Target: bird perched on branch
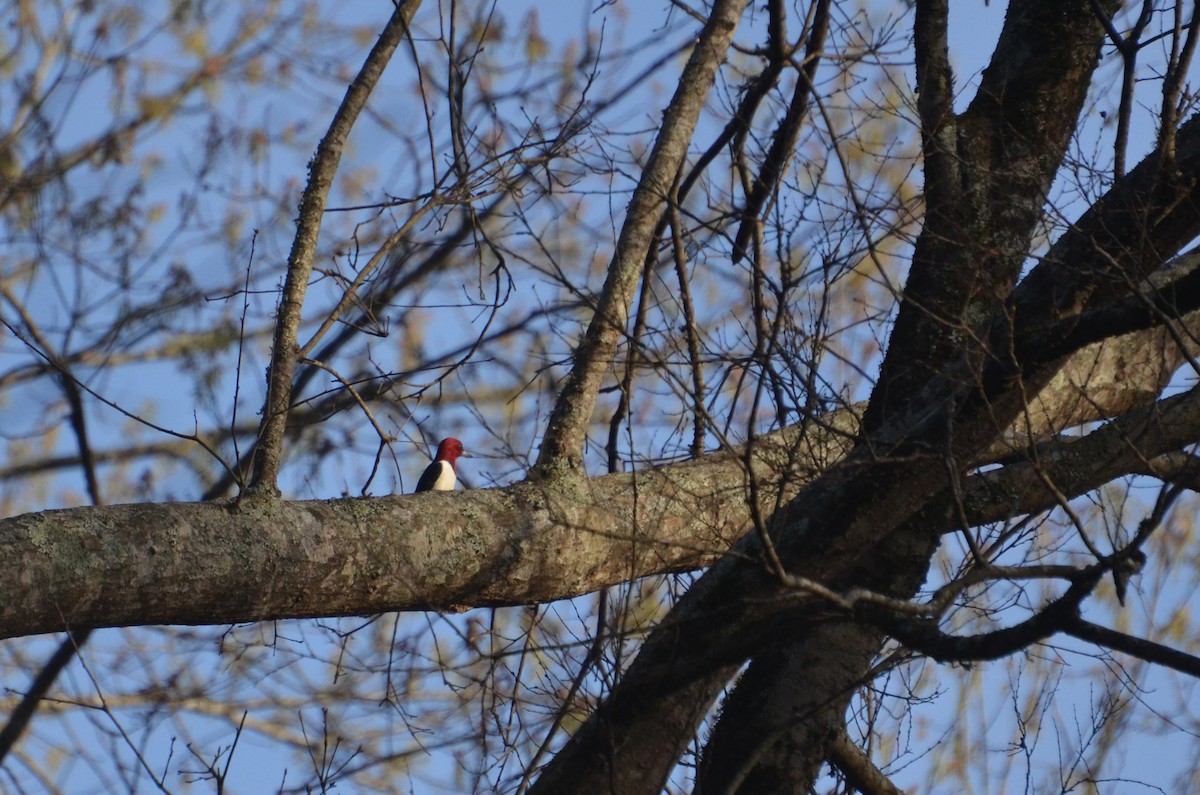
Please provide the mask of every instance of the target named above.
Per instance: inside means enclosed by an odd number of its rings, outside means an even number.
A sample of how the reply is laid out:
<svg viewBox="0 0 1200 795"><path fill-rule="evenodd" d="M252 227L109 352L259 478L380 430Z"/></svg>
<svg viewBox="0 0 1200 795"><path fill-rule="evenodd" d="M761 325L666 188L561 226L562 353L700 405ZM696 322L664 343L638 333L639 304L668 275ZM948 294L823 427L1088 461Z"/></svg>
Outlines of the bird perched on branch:
<svg viewBox="0 0 1200 795"><path fill-rule="evenodd" d="M461 457L470 457L459 440L454 438L446 438L440 442L435 458L422 474L414 492L432 491L451 491L455 489L456 483L456 460Z"/></svg>

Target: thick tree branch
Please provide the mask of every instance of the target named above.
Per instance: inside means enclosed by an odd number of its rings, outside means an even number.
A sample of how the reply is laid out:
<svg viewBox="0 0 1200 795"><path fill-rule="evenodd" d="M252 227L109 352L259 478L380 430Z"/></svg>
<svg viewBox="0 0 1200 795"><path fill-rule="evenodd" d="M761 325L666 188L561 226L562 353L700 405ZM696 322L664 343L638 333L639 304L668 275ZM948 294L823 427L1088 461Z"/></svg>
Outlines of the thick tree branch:
<svg viewBox="0 0 1200 795"><path fill-rule="evenodd" d="M1002 438L1002 430L1027 413L1028 399L1050 383L1068 362L1043 350L1024 351L1026 359L1000 355L1013 349L1001 334L993 338L991 350L997 355L979 372L977 341L950 334L944 327L937 330L956 353L934 374L915 380L911 399L894 402L891 416L876 414L878 425L869 426L860 445L772 517L776 553L790 575L836 584L888 559L876 555L882 541L904 540L912 554L893 584L899 597L918 586L933 550L928 544L928 528L913 526L911 532L897 532L949 486L948 469L964 467ZM679 689L681 680L710 686L716 671L727 670L797 626L793 612L776 599L777 585L757 561L761 554L754 536L739 540L735 555L720 560L677 603L662 626L651 635L610 700L614 709L600 708L577 736L622 749L623 756L599 768L568 746L547 769L553 781L580 775L597 786L630 758L645 766L648 752L625 742L644 734L646 725L681 719L675 694L659 693L669 682ZM1180 180L1176 174L1169 192L1158 191L1159 179L1149 181L1154 197L1119 184L1086 216L1105 215L1101 208L1113 194L1153 199L1152 213L1132 212L1120 202L1112 203L1128 240L1137 240L1141 253L1155 252L1160 264L1200 230L1200 217L1187 194L1197 183ZM1028 315L1016 313L1016 339L1038 327L1027 322L1049 316L1056 295L1021 292L1033 306ZM1124 294L1113 288L1103 292L1107 299L1128 294L1134 283L1131 272L1120 273ZM1012 315L988 314L993 328L1011 329ZM903 338L898 320L889 357ZM714 698L720 686L705 688L700 695ZM1139 259L1138 275L1152 270L1148 262ZM1181 172L1198 164L1180 157ZM892 400L876 390L871 402ZM1115 239L1098 238L1100 250ZM588 741L571 744L586 753ZM1185 125L1179 141L1186 139L1189 125ZM1096 284L1090 273L1083 283Z"/></svg>
<svg viewBox="0 0 1200 795"><path fill-rule="evenodd" d="M948 0L920 0L916 5L914 23L914 45L916 60L917 102L920 115L927 202L939 205L936 210L941 211L958 197L961 186L957 149L957 119L953 111L954 85L949 59L948 30L949 7Z"/></svg>
<svg viewBox="0 0 1200 795"><path fill-rule="evenodd" d="M698 773L697 793L762 792L804 792L801 780L809 768L819 764L824 757L823 743L806 741L814 737L831 738L843 732L845 704L868 675L871 657L882 641L884 635L872 630L863 633L852 621L827 619L810 624L803 643L786 643L764 651L753 660L730 697L722 704L721 717L708 741ZM820 690L807 687L809 673L819 669L827 672ZM795 728L803 724L809 731L797 736ZM744 730L749 724L756 727L754 731Z"/></svg>
<svg viewBox="0 0 1200 795"><path fill-rule="evenodd" d="M1008 325L1018 324L1017 336L1039 332L1061 321L1126 297L1130 287L1155 270L1194 239L1200 222L1200 203L1193 197L1200 177L1200 116L1193 116L1178 129L1174 166L1168 170L1158 154L1152 154L1121 179L1056 241L1039 265L1015 288L1008 302L1007 321L992 333L1010 334ZM1008 349L1003 343L994 349Z"/></svg>
<svg viewBox="0 0 1200 795"><path fill-rule="evenodd" d="M902 791L878 768L874 765L868 756L842 731L832 741L829 746L829 760L842 774L851 787L864 795L902 795Z"/></svg>
<svg viewBox="0 0 1200 795"><path fill-rule="evenodd" d="M1127 298L1061 320L1042 330L1033 331L1015 342L1015 352L1017 358L1026 358L1034 351L1044 351L1053 356L1077 350L1093 342L1157 326L1200 308L1200 268L1196 267L1197 255L1193 253L1180 258L1176 265L1180 267L1179 277L1159 287L1153 286Z"/></svg>
<svg viewBox="0 0 1200 795"><path fill-rule="evenodd" d="M966 479L962 493L958 498L971 525L976 526L1053 507L1057 500L1047 487L1047 480L1055 485L1060 493L1073 498L1127 473L1159 474L1159 460L1180 448L1182 440L1200 439L1200 390L1194 389L1135 410L1080 438L1049 441L1035 450L1029 449L1014 453L1020 459L998 470L991 470ZM913 527L960 529L957 522L946 522L956 496L946 493L933 500L911 520ZM1174 456L1161 459L1161 476L1176 471Z"/></svg>
<svg viewBox="0 0 1200 795"><path fill-rule="evenodd" d="M736 454L712 454L700 462L592 479L565 495L533 485L445 494L303 502L142 504L49 511L0 520L0 547L6 575L0 579L0 637L100 626L166 623L224 623L263 619L542 602L584 593L649 572L696 568L714 559L750 528L743 493L743 463ZM775 483L790 457L784 445L796 446L795 458L815 468L794 470L788 478L798 484L812 479L820 467L841 457L858 427L853 412L840 412L801 441L794 432L756 443L756 477Z"/></svg>
<svg viewBox="0 0 1200 795"><path fill-rule="evenodd" d="M0 546L7 575L0 579L0 636L7 637L72 628L153 623L218 623L273 618L539 602L571 596L648 573L699 568L712 562L750 528L740 453L729 453L639 473L590 479L576 494L553 497L532 486L418 497L284 503L259 509L213 504L128 505L43 512L0 521ZM1128 471L1143 469L1145 460L1200 436L1200 399L1189 393L1169 398L1080 439L1041 452L1042 465L1063 490L1073 494ZM854 412L843 410L812 426L803 441L792 431L757 439L753 461L764 505L774 504L781 477L797 489L846 453L858 428ZM1053 500L1025 461L967 480L963 500L972 520L982 522L1047 506ZM920 521L945 527L936 499ZM1127 381L1128 373L1109 366L1113 384ZM995 449L992 458L1012 454L1011 440ZM789 458L798 468L784 475Z"/></svg>
<svg viewBox="0 0 1200 795"><path fill-rule="evenodd" d="M964 355L985 356L988 327L1026 262L1037 221L1042 217L1047 194L1062 161L1098 60L1104 33L1084 0L1050 4L1034 0L1015 0L1009 5L1004 28L978 91L967 111L955 119L951 111L950 77L945 55L947 3L937 0L919 3L915 31L923 43L918 45L923 145L926 161L926 215L896 323L863 425L872 432L916 398L928 381Z"/></svg>

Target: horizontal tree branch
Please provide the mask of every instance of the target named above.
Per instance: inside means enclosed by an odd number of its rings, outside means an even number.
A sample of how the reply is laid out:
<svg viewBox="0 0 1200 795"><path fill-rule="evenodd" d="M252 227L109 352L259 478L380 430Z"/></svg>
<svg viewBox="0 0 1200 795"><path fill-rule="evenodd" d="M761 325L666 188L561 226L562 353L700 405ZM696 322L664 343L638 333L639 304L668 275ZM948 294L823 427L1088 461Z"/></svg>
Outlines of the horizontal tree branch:
<svg viewBox="0 0 1200 795"><path fill-rule="evenodd" d="M462 607L540 603L585 593L647 574L696 569L710 564L751 528L741 453L712 453L701 460L555 487L533 484L493 490L278 504L160 503L53 510L0 520L0 638L98 626L164 624L216 624L256 620L376 613L390 610L453 610ZM1144 351L1163 332L1159 329L1102 342L1081 350L1064 370L1076 373L1048 386L1025 424L1036 435L1149 402L1153 397L1143 376L1131 379L1128 367L1145 367L1145 362L1104 352L1133 346ZM806 439L795 428L760 438L755 444L754 474L761 485L760 498L766 507L780 496L774 490L781 481L794 493L847 453L858 430L858 417L854 409L836 411L809 426ZM1143 430L1134 432L1137 415L1100 432L1112 437L1104 448L1093 440L1084 461L1066 459L1067 470L1083 478L1094 469L1107 479L1115 476L1113 466L1141 467L1139 456L1114 464L1114 454L1096 455L1098 448L1113 451L1112 440L1133 432L1141 448L1174 444L1177 434L1191 431L1191 410L1184 395L1144 410L1148 423L1166 410L1182 412L1168 423L1152 423L1156 435L1152 443ZM994 472L968 481L965 502L973 515L985 520L1000 510L1035 509L1042 480L1006 466L1007 479ZM1182 354L1168 345L1154 359L1157 370L1148 380L1161 386L1181 361ZM1008 434L1008 445L989 454L993 460L1027 448L1025 432Z"/></svg>
<svg viewBox="0 0 1200 795"><path fill-rule="evenodd" d="M269 619L348 615L397 610L453 610L461 607L537 603L573 596L649 573L694 568L712 561L750 528L744 501L744 466L735 454L712 454L697 462L591 479L561 491L533 483L501 489L329 501L140 504L44 511L0 520L0 638L89 627L172 623L213 624ZM758 441L755 463L758 478L774 483L787 464L783 442L797 447L797 458L816 467L840 459L857 429L854 413L844 410L800 441L794 431ZM794 470L792 482L807 482L817 472Z"/></svg>

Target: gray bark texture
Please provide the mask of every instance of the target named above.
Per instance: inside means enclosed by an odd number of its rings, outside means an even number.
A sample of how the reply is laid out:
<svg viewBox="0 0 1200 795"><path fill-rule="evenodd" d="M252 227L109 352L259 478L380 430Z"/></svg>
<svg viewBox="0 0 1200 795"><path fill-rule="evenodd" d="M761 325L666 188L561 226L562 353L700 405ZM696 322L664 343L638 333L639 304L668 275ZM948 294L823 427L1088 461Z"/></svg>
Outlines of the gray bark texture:
<svg viewBox="0 0 1200 795"><path fill-rule="evenodd" d="M453 610L468 606L527 604L571 597L640 576L701 568L714 562L753 527L743 482L747 475L741 451L636 473L597 477L558 490L534 483L502 489L364 499L291 502L133 504L46 511L1 520L0 638L92 627L158 624L206 624L403 610ZM1165 342L1166 330L1153 329L1085 346L1031 405L1029 419L1022 418L984 458L996 461L1063 426L1129 410L1153 398L1147 383L1162 383L1183 361L1180 349ZM797 428L757 440L751 460L764 510L776 502L781 481L791 495L846 455L858 430L857 408L847 408L809 425L803 437ZM1032 507L1053 500L1037 477L1014 466L969 480L965 500L980 521L1021 501ZM1067 446L1056 454L1082 488L1129 462L1119 458L1123 435L1110 430L1110 445L1101 456L1096 433L1074 444L1092 446L1087 454L1071 455ZM1157 444L1165 452L1189 427L1193 401L1178 397L1143 418L1161 431ZM1130 356L1129 351L1156 350L1156 357ZM1187 316L1188 325L1200 326L1200 314ZM1084 394L1105 396L1094 403L1078 398Z"/></svg>
<svg viewBox="0 0 1200 795"><path fill-rule="evenodd" d="M729 672L748 659L751 664L725 705L704 753L696 785L701 792L808 792L835 741L850 697L877 651L882 634L867 624L849 624L834 649L813 653L831 630L820 600L781 592L777 568L837 591L860 587L896 599L910 599L923 580L943 522L953 524L960 477L989 450L1011 438L1011 426L1054 429L1103 393L1077 389L1091 372L1137 359L1152 369L1160 351L1187 341L1177 328L1163 347L1120 351L1119 345L1068 361L1082 343L1101 339L1154 310L1112 307L1200 232L1200 215L1190 195L1200 176L1200 130L1195 119L1180 128L1178 158L1168 162L1154 154L1122 179L1057 242L1030 276L1017 285L1051 186L1073 132L1105 37L1097 13L1112 14L1117 4L1014 2L976 98L962 115L953 113L954 86L946 55L948 4L943 0L916 3L917 70L926 163L926 217L884 363L854 449L769 518L770 550L762 535L746 536L677 603L609 698L548 766L534 792L593 791L652 793L661 790L674 760L653 766L673 751L665 745L648 749L649 726L681 726L714 702ZM1164 384L1162 372L1121 410L1138 405Z"/></svg>

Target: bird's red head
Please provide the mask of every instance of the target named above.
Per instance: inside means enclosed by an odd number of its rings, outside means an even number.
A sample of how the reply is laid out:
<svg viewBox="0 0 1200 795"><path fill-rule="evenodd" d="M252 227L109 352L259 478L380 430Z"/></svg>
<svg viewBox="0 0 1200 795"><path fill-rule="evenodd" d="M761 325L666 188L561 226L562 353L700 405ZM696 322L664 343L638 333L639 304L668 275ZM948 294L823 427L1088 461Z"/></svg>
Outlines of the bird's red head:
<svg viewBox="0 0 1200 795"><path fill-rule="evenodd" d="M457 438L445 438L440 442L435 459L435 461L445 461L454 466L457 459L464 456L470 457L465 451L462 443Z"/></svg>

